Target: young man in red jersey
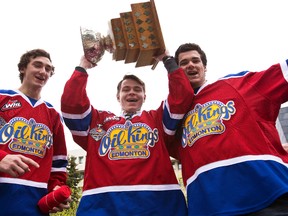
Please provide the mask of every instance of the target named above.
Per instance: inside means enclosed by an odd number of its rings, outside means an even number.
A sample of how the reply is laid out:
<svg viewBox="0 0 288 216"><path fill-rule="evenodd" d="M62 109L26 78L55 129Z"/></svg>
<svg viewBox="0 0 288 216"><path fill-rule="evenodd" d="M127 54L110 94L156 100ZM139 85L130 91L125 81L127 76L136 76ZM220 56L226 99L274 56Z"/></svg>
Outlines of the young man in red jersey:
<svg viewBox="0 0 288 216"><path fill-rule="evenodd" d="M169 94L166 100L162 102L158 109L146 111L141 109L146 98L145 83L135 75L125 75L118 85L116 97L122 109L119 115L106 111L98 110L92 106L86 92L86 86L89 74L85 70L95 66L82 57L80 64L66 83L61 101L61 108L64 119L73 136L75 142L87 151L83 193L77 213L78 216L91 215L114 216L114 215L123 216L139 215L146 216L155 215L176 216L183 216L187 215L186 201L176 178L166 146L166 136L174 134L180 122L191 105L192 99L190 95L194 93L189 82L182 69L177 66L168 70ZM163 61L169 65L169 58ZM110 88L107 81L106 88Z"/></svg>
<svg viewBox="0 0 288 216"><path fill-rule="evenodd" d="M288 215L288 155L281 143L278 132L275 126L281 104L288 101L288 59L265 70L257 72L245 71L235 74L230 74L211 83L207 82L205 74L207 69L207 60L205 52L197 44L187 43L180 46L175 53L175 61L185 72L194 90L195 94L189 96L193 99L193 104L183 120L182 128L176 141L169 143L170 153L181 159L184 184L187 188L188 210L190 216L199 215L211 216L216 215L259 215L263 216Z"/></svg>
<svg viewBox="0 0 288 216"><path fill-rule="evenodd" d="M50 192L66 184L66 176L67 154L66 145L62 121L59 113L54 109L52 105L41 98L41 91L49 79L54 73L54 67L51 61L50 54L41 49L29 50L21 56L18 66L20 74L21 86L16 90L0 90L0 177L0 191L1 215L18 216L35 216L50 215L41 212L37 205L39 200ZM70 197L65 202L60 204L50 211L57 212L69 207Z"/></svg>

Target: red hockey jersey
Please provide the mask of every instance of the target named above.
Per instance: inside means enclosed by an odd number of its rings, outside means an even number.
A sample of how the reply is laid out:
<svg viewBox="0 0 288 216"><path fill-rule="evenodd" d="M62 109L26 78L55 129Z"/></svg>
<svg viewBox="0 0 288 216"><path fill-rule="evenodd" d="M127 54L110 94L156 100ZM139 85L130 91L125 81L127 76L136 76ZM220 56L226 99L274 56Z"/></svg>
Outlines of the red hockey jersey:
<svg viewBox="0 0 288 216"><path fill-rule="evenodd" d="M282 147L275 124L281 104L288 100L288 87L287 80L288 76L287 61L280 64L275 64L265 71L257 72L251 72L245 71L240 73L227 76L213 83L204 85L194 97L192 108L185 117L180 139L182 144L177 145L182 164L183 178L187 188L189 216L240 215L257 211L271 204L277 197L288 192L288 154Z"/></svg>
<svg viewBox="0 0 288 216"><path fill-rule="evenodd" d="M59 113L54 109L52 105L40 99L34 105L30 99L18 90L0 90L0 161L8 154L21 154L34 160L41 166L37 168L30 166L31 171L18 178L14 178L6 174L0 172L0 202L2 207L0 215L18 216L20 214L21 216L42 215L37 206L39 200L57 185L62 185L66 183L66 176L67 154L62 120Z"/></svg>
<svg viewBox="0 0 288 216"><path fill-rule="evenodd" d="M191 105L192 99L187 97L193 93L189 82L183 71L180 69L168 75L170 93L167 100L156 110L143 111L136 114L129 120L125 120L124 116L118 115L105 111L100 111L91 106L85 90L88 74L76 70L66 84L62 97L61 106L63 117L74 138L75 142L87 151L83 193L77 215L148 215L160 215L171 216L187 214L185 199L176 178L165 144L164 134L174 134L178 125Z"/></svg>

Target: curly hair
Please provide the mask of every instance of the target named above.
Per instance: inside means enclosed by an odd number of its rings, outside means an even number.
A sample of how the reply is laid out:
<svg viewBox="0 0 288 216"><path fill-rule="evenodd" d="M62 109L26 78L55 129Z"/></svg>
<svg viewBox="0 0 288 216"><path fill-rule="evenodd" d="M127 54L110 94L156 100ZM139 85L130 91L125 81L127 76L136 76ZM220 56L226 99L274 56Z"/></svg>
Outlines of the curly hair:
<svg viewBox="0 0 288 216"><path fill-rule="evenodd" d="M25 69L31 60L32 59L34 59L38 57L45 57L49 59L52 62L51 58L49 53L42 49L35 49L28 51L21 56L18 65L18 69L20 73L19 76L22 84L24 75L25 74L21 73L21 70ZM53 67L52 70L51 77L54 73L55 67Z"/></svg>

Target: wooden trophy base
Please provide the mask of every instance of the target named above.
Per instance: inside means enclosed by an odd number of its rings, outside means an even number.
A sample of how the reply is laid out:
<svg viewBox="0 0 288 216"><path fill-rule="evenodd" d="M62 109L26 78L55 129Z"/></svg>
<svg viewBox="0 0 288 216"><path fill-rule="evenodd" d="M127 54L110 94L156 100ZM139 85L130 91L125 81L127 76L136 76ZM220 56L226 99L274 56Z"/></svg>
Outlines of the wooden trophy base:
<svg viewBox="0 0 288 216"><path fill-rule="evenodd" d="M154 0L150 0L149 2L146 2L131 4L132 11L125 12L121 12L118 18L111 19L111 31L113 35L114 45L113 59L117 61L124 60L125 63L131 63L136 62L135 67L140 67L144 66L153 65L153 69L155 68L158 62L152 57L157 56L165 52L165 45L155 5Z"/></svg>

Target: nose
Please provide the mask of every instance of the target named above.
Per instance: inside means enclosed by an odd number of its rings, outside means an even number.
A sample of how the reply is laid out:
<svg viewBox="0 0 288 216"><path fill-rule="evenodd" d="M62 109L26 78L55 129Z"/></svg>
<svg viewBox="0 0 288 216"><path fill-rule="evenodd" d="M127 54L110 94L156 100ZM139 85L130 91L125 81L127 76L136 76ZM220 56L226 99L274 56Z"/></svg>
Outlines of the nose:
<svg viewBox="0 0 288 216"><path fill-rule="evenodd" d="M192 60L190 60L187 65L187 67L192 66L194 67L195 66Z"/></svg>
<svg viewBox="0 0 288 216"><path fill-rule="evenodd" d="M135 91L134 90L130 90L129 93L129 95L135 95Z"/></svg>
<svg viewBox="0 0 288 216"><path fill-rule="evenodd" d="M46 69L44 65L43 67L40 68L40 72L42 73L46 73Z"/></svg>

